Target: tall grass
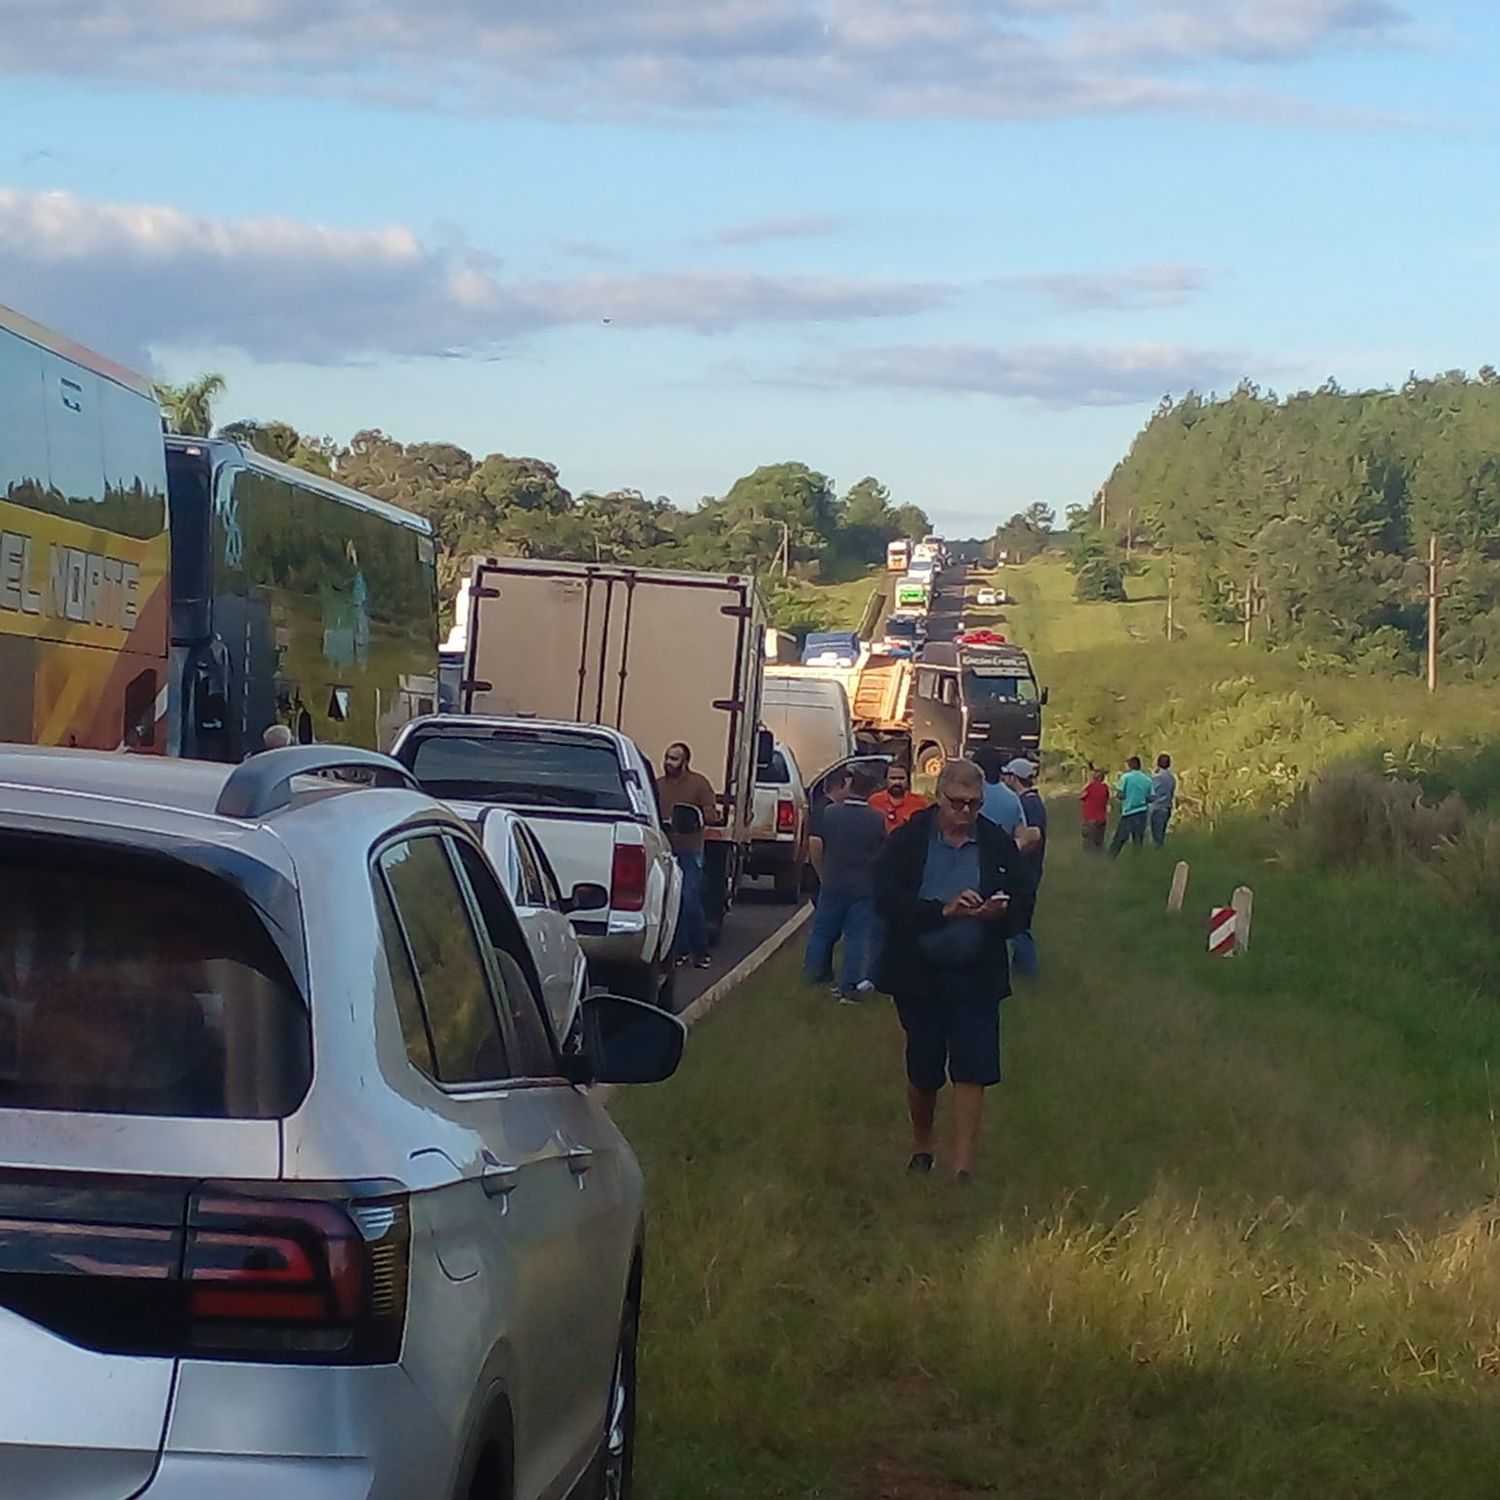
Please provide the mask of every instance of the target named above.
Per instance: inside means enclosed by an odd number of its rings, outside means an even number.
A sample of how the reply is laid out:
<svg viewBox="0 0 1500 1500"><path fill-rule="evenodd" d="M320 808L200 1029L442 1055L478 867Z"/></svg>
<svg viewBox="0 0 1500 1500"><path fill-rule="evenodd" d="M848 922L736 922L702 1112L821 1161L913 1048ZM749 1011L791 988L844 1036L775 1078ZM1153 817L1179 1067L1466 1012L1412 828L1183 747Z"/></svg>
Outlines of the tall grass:
<svg viewBox="0 0 1500 1500"><path fill-rule="evenodd" d="M1168 749L1182 772L1184 813L1165 859L1151 850L1113 862L1081 853L1071 791L1056 783L1050 858L1037 921L1045 974L1005 1003L1006 1082L992 1097L975 1187L906 1177L900 1033L886 1004L841 1009L797 982L795 952L779 959L695 1032L682 1073L666 1088L627 1094L617 1112L646 1162L651 1206L641 1479L648 1500L960 1500L1118 1500L1487 1497L1500 1493L1500 1077L1500 946L1500 833L1484 812L1500 785L1500 705L1458 686L1429 701L1416 682L1313 671L1292 658L1245 650L1196 620L1170 645L1159 631L1159 578L1132 579L1133 604L1074 606L1061 567L1006 569L1008 632L1031 647L1050 690L1049 757L1107 762ZM1232 963L1207 957L1202 916L1244 882L1257 891L1254 945ZM1192 867L1186 911L1166 915L1167 874L1179 856Z"/></svg>
<svg viewBox="0 0 1500 1500"><path fill-rule="evenodd" d="M650 1500L714 1497L1035 1497L1490 1496L1500 1464L1500 1258L1494 1197L1500 1176L1488 1059L1500 1056L1500 1012L1487 999L1489 947L1436 891L1398 892L1372 871L1331 883L1312 871L1261 866L1219 841L1190 836L1181 849L1194 866L1189 913L1169 922L1163 904L1170 859L1084 860L1066 804L1057 808L1039 929L1046 975L1006 1003L1006 1082L993 1097L976 1188L906 1178L899 1033L886 1005L842 1009L800 986L788 954L695 1032L680 1079L624 1099L619 1115L645 1158L652 1206L643 1477ZM1245 878L1257 886L1257 945L1231 964L1206 957L1199 913Z"/></svg>

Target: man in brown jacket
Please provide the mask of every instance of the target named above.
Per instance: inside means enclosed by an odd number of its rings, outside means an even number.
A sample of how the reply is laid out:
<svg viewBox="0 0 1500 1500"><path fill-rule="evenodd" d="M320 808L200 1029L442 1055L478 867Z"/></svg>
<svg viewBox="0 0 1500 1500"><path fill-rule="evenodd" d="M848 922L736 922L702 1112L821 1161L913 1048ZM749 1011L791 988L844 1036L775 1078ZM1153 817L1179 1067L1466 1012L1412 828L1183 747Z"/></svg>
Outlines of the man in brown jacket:
<svg viewBox="0 0 1500 1500"><path fill-rule="evenodd" d="M704 908L704 826L717 822L718 811L715 793L708 779L691 768L691 749L680 741L667 747L663 760L663 773L656 781L657 798L682 877L681 903L675 944L678 964L693 962L698 968L709 968L708 934ZM679 807L696 809L702 816L696 828L679 830L675 811Z"/></svg>

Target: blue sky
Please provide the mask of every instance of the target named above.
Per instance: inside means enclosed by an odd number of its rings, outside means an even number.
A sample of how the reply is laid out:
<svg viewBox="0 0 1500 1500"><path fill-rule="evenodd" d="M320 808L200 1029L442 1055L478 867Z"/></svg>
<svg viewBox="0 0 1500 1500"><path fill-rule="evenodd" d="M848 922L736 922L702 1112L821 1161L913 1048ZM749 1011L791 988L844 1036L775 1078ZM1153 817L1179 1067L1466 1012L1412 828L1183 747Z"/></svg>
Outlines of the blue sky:
<svg viewBox="0 0 1500 1500"><path fill-rule="evenodd" d="M88 343L173 379L216 367L231 380L220 416L277 417L343 439L361 426L551 460L574 491L629 486L690 503L759 463L800 458L846 484L872 472L956 534L982 531L1034 500L1085 501L1164 392L1231 387L1243 374L1272 387L1400 382L1409 369L1473 368L1497 358L1493 322L1499 241L1491 96L1500 47L1500 12L1481 4L1345 0L436 0L239 0L206 22L194 0L0 0L0 298Z"/></svg>

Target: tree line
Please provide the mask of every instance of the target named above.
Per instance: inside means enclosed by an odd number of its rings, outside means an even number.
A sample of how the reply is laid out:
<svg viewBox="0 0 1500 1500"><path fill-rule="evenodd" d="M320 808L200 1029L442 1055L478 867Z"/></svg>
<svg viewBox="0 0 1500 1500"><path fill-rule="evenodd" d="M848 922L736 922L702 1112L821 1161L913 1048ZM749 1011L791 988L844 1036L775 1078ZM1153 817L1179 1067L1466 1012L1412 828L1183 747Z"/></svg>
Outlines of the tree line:
<svg viewBox="0 0 1500 1500"><path fill-rule="evenodd" d="M1284 398L1246 382L1222 400L1192 394L1160 404L1091 504L1069 511L1080 597L1118 597L1121 559L1127 544L1167 551L1187 561L1209 617L1250 626L1252 637L1319 656L1414 669L1426 647L1428 542L1435 536L1442 561L1440 654L1451 668L1479 676L1500 673L1500 373L1486 365L1475 378L1458 371L1431 378L1411 377L1401 388L1345 391L1334 382Z"/></svg>
<svg viewBox="0 0 1500 1500"><path fill-rule="evenodd" d="M719 572L754 572L762 578L775 622L787 628L815 628L829 622L811 583L844 580L883 560L888 541L930 530L928 516L914 504L898 504L879 480L865 476L840 495L829 476L795 461L765 465L736 480L723 496L706 496L692 509L630 489L571 494L555 466L540 459L493 453L478 458L457 445L443 441L403 443L374 428L358 432L346 445L307 436L282 421L233 421L214 428L213 405L224 389L220 377L209 375L182 386L161 386L158 391L169 428L195 436L218 435L239 441L268 456L328 477L428 518L438 539L440 589L447 609L474 553L486 553Z"/></svg>

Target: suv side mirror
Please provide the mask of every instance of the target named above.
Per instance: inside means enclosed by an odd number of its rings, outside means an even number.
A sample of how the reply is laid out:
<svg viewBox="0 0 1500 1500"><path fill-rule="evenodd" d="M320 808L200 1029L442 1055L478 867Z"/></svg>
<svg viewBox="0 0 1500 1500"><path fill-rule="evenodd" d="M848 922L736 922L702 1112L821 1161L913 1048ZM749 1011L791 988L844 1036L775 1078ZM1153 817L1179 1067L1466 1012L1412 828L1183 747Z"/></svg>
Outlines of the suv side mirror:
<svg viewBox="0 0 1500 1500"><path fill-rule="evenodd" d="M1048 703L1049 695L1049 688L1043 687L1040 694L1040 704L1044 706Z"/></svg>
<svg viewBox="0 0 1500 1500"><path fill-rule="evenodd" d="M572 1082L625 1085L660 1082L672 1076L681 1060L687 1030L675 1016L644 1002L610 994L594 994L583 1001L577 1018L582 1040L581 1054L566 1059Z"/></svg>
<svg viewBox="0 0 1500 1500"><path fill-rule="evenodd" d="M571 892L562 902L562 909L565 914L603 910L609 906L610 893L604 886L590 882L580 882L574 886Z"/></svg>
<svg viewBox="0 0 1500 1500"><path fill-rule="evenodd" d="M679 803L673 807L671 818L671 831L679 835L690 836L703 830L704 822L702 810L694 804Z"/></svg>

